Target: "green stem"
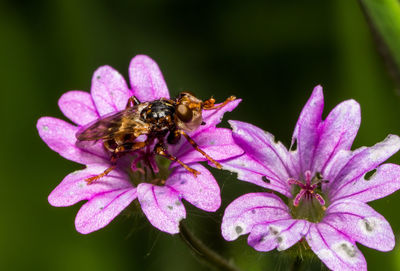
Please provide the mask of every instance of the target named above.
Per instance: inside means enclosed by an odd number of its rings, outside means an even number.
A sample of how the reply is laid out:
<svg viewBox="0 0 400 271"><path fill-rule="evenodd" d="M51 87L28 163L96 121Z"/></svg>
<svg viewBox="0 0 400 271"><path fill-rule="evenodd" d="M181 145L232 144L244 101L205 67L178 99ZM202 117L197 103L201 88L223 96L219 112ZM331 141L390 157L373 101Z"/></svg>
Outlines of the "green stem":
<svg viewBox="0 0 400 271"><path fill-rule="evenodd" d="M357 0L365 17L378 51L382 57L389 72L398 88L400 88L400 55L398 52L398 47L400 40L400 6L398 0L384 0L380 1L372 0Z"/></svg>
<svg viewBox="0 0 400 271"><path fill-rule="evenodd" d="M184 223L180 222L180 236L195 254L202 259L215 267L219 270L232 271L241 271L230 262L208 247L191 232Z"/></svg>

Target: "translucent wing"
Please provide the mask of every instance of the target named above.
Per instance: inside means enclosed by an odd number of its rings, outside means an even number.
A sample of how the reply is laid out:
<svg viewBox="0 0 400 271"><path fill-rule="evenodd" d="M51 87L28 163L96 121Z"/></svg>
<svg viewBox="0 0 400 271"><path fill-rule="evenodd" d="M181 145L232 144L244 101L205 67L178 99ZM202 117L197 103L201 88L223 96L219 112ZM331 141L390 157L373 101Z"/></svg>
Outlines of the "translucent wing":
<svg viewBox="0 0 400 271"><path fill-rule="evenodd" d="M76 135L77 139L81 141L85 141L103 139L110 139L122 134L134 134L136 138L140 135L148 133L149 125L140 119L140 115L141 109L146 106L145 102L136 106L130 107L122 111L105 116L100 119L93 122L83 127L78 131Z"/></svg>

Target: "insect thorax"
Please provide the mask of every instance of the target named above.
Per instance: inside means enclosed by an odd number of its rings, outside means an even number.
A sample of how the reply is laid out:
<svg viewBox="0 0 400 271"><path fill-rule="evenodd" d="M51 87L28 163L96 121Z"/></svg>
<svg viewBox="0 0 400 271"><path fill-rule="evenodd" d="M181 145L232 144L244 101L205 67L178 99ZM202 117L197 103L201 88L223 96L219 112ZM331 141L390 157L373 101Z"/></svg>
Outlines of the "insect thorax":
<svg viewBox="0 0 400 271"><path fill-rule="evenodd" d="M147 107L142 110L141 114L141 118L147 123L148 123L154 126L151 128L157 131L169 130L175 127L174 119L175 109L174 105L173 105L167 101L163 100L157 100L150 103Z"/></svg>

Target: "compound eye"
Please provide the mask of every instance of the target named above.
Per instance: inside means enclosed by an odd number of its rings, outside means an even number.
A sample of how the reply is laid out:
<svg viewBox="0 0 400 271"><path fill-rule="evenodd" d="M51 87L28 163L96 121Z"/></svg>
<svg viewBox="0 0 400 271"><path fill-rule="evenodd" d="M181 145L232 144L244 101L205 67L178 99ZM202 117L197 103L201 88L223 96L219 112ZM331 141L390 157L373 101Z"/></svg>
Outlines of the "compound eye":
<svg viewBox="0 0 400 271"><path fill-rule="evenodd" d="M180 104L179 106L178 104L176 111L178 118L182 121L186 123L191 121L193 117L193 113L191 109L189 109L186 105Z"/></svg>

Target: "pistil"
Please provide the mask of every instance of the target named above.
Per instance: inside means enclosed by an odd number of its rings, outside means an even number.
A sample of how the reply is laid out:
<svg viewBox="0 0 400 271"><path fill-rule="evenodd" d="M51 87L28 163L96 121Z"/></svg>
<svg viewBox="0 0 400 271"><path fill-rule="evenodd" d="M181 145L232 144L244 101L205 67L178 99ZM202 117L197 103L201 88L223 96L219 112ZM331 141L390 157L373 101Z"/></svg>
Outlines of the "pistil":
<svg viewBox="0 0 400 271"><path fill-rule="evenodd" d="M317 176L312 179L311 177L311 173L308 169L304 174L305 176L305 183L302 182L294 179L293 178L289 178L288 183L290 185L296 185L300 187L300 190L293 200L293 204L295 207L299 206L300 202L303 198L306 200L311 200L315 197L322 207L323 211L324 210L326 209L325 205L325 201L323 197L318 193L315 192L316 188L323 182L322 177L317 175Z"/></svg>

